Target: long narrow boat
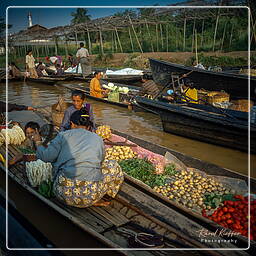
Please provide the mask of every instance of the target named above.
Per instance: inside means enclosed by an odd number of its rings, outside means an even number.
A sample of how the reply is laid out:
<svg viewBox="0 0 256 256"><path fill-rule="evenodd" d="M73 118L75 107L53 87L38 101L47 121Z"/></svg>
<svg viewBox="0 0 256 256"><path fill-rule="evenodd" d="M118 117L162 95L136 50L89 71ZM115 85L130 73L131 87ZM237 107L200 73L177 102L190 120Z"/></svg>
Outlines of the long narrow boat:
<svg viewBox="0 0 256 256"><path fill-rule="evenodd" d="M142 81L142 77L140 76L115 76L111 77L103 78L101 80L105 82L120 83L128 85L137 85L137 86L141 85ZM74 77L74 80L82 81L86 81L89 82L92 78L93 77L85 78L81 77L77 76L78 77Z"/></svg>
<svg viewBox="0 0 256 256"><path fill-rule="evenodd" d="M188 77L194 82L195 87L199 89L203 88L207 90L215 91L219 91L223 90L230 94L231 98L248 98L249 91L248 86L249 79L247 75L229 74L229 73L209 71L193 67L190 67L173 63L154 59L150 59L150 64L154 81L162 86L171 85L171 74L176 73L183 74L191 72ZM251 100L256 100L256 77L250 77L250 94Z"/></svg>
<svg viewBox="0 0 256 256"><path fill-rule="evenodd" d="M144 184L130 177L126 177L126 182L122 185L121 190L110 206L103 208L91 207L84 209L78 209L64 206L54 199L49 200L43 197L34 189L29 186L25 174L23 165L20 164L9 169L9 177L14 180L36 198L42 201L47 205L78 226L106 246L114 248L124 248L128 247L128 238L124 237L124 233L131 231L140 232L155 232L164 236L165 240L165 247L171 248L191 248L195 247L200 248L204 247L217 248L228 248L236 250L238 248L246 248L248 244L247 238L237 235L235 241L222 243L212 240L204 242L196 233L203 228L213 232L220 227L216 224L166 198L161 196ZM157 153L163 154L167 151L171 152L187 165L196 168L206 170L208 174L212 174L238 178L246 180L246 177L226 169L186 156L182 154L141 140L133 137L127 136L129 140ZM255 248L255 242L251 241L251 248L247 251L232 251L233 255L253 255ZM230 251L199 251L199 255L203 253L207 255L229 255ZM41 116L46 120L50 120L51 113L46 109L42 109ZM9 147L9 157L13 156L16 152L15 147ZM126 252L122 251L126 255L142 255L136 251ZM157 251L152 252L148 251L146 255L162 255L162 253ZM255 190L255 180L251 180L252 192ZM3 155L5 148L1 146L0 151ZM185 251L183 255L187 255Z"/></svg>
<svg viewBox="0 0 256 256"><path fill-rule="evenodd" d="M127 108L130 106L132 109L132 106L130 102L119 102L111 101L106 98L101 98L95 97L90 95L90 90L89 88L82 85L77 85L61 84L60 86L64 87L70 90L80 90L84 92L87 98L95 100L101 102L105 103L122 107ZM136 106L133 107L136 108Z"/></svg>
<svg viewBox="0 0 256 256"><path fill-rule="evenodd" d="M153 100L142 97L136 97L136 103L138 107L141 106L146 109L160 115L162 122L164 131L202 141L237 149L244 151L248 151L248 113L231 110L226 110L219 108L197 104L172 104L158 100ZM251 152L256 154L256 125L251 122Z"/></svg>

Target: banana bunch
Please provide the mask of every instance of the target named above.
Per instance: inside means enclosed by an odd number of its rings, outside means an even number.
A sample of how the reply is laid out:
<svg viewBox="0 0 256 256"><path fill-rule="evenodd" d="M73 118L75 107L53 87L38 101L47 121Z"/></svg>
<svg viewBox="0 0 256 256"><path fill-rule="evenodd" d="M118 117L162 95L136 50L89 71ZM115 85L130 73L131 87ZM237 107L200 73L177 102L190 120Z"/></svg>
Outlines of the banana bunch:
<svg viewBox="0 0 256 256"><path fill-rule="evenodd" d="M96 135L97 134L103 138L103 139L107 139L111 138L112 135L110 126L106 125L101 125L103 126L99 126L96 131Z"/></svg>
<svg viewBox="0 0 256 256"><path fill-rule="evenodd" d="M52 167L51 163L46 163L42 161L39 159L40 160L30 162L26 162L26 173L31 186L35 187L40 185L43 181L51 181L52 179Z"/></svg>
<svg viewBox="0 0 256 256"><path fill-rule="evenodd" d="M3 137L6 144L20 145L26 138L25 135L23 131L18 125L14 125L11 129L7 128L8 129L2 129L1 131L0 140L0 144L2 143L3 145Z"/></svg>
<svg viewBox="0 0 256 256"><path fill-rule="evenodd" d="M126 146L114 146L111 148L107 148L106 150L106 154L105 159L108 160L120 160L129 159L137 157L137 153L133 151L130 147Z"/></svg>

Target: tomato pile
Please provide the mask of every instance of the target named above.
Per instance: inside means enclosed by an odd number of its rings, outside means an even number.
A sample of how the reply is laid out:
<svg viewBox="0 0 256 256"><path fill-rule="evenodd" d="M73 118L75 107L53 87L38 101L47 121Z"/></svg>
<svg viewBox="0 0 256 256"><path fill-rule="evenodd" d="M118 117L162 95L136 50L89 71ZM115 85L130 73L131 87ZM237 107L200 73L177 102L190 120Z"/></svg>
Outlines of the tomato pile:
<svg viewBox="0 0 256 256"><path fill-rule="evenodd" d="M214 211L212 215L207 215L205 208L202 212L202 215L207 218L219 224L224 227L240 233L241 235L248 236L248 197L244 197L240 195L235 195L234 198L236 201L227 200L229 201L224 201L224 205L218 208ZM250 216L250 220L251 230L250 239L256 240L256 200L252 200L251 203Z"/></svg>

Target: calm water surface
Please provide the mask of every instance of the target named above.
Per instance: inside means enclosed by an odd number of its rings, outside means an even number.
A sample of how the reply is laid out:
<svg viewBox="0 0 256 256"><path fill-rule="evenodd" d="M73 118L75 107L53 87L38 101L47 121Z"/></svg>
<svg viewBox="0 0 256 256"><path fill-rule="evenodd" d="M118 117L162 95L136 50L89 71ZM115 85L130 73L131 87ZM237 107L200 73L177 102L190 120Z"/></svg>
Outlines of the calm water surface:
<svg viewBox="0 0 256 256"><path fill-rule="evenodd" d="M96 123L109 124L112 128L117 130L166 147L205 161L213 163L218 165L244 174L248 174L248 154L238 151L193 140L163 132L161 121L159 117L150 113L136 112L136 113L120 107L110 105L88 99L88 102L92 104L96 118ZM66 100L70 101L70 90L64 88L60 85L49 85L34 83L13 82L9 84L8 91L9 102L37 107L50 106L58 101L59 94L60 95L64 96ZM9 113L9 119L20 121L24 123L32 119L41 122L37 116L29 111L24 111L20 112L13 112ZM5 101L5 84L0 84L0 99ZM256 155L252 155L251 160L255 163L256 161ZM256 177L255 172L251 175ZM75 85L76 83L71 82Z"/></svg>

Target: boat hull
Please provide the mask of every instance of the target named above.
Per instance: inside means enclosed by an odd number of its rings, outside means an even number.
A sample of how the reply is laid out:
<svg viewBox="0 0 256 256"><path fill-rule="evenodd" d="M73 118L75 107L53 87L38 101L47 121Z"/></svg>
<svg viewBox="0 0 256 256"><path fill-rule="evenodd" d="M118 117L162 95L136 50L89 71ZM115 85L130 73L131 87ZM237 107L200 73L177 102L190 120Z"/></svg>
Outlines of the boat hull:
<svg viewBox="0 0 256 256"><path fill-rule="evenodd" d="M195 88L199 89L203 88L207 90L215 91L219 91L223 90L230 94L231 99L241 99L248 98L249 92L249 81L248 76L244 75L228 74L230 73L208 71L201 69L172 63L158 60L154 59L150 59L150 64L154 81L158 84L164 86L171 85L171 74L173 73L186 74L191 72L188 76L194 83ZM250 81L250 94L251 100L256 100L256 78L251 76Z"/></svg>
<svg viewBox="0 0 256 256"><path fill-rule="evenodd" d="M221 113L212 113L191 108L187 106L179 106L172 104L163 103L159 101L151 100L140 97L136 97L136 102L141 106L157 113L160 115L164 131L186 137L199 140L205 142L223 146L247 152L248 150L248 129L247 120L240 120L225 115ZM256 154L256 130L255 125L251 128L251 152Z"/></svg>

